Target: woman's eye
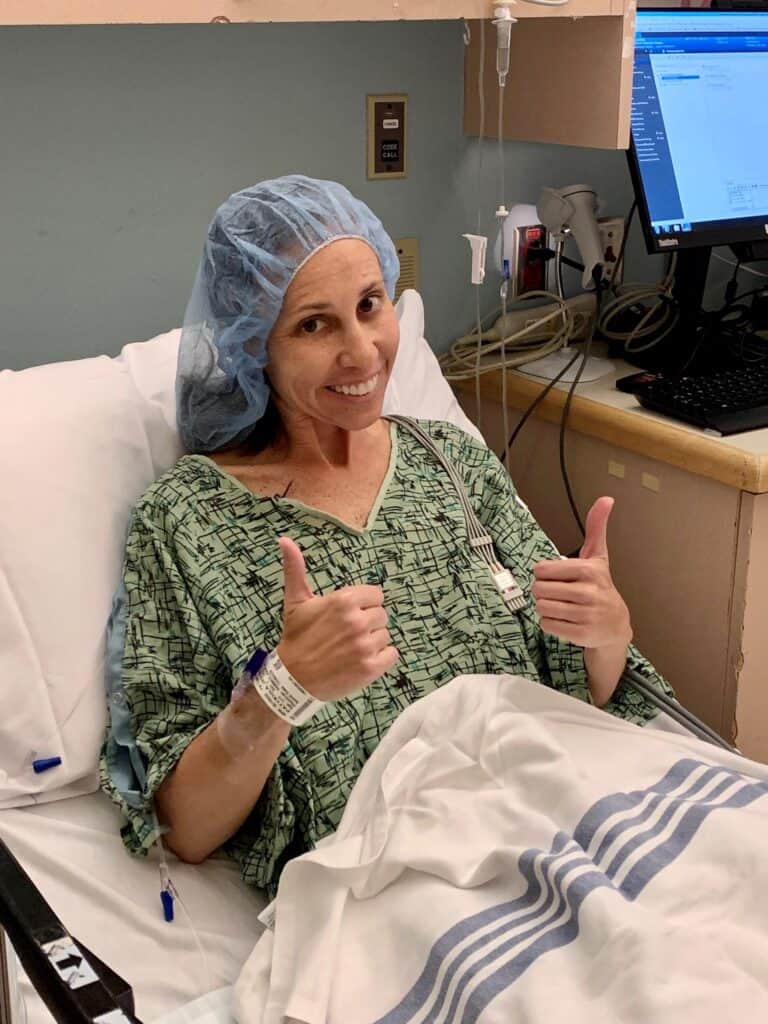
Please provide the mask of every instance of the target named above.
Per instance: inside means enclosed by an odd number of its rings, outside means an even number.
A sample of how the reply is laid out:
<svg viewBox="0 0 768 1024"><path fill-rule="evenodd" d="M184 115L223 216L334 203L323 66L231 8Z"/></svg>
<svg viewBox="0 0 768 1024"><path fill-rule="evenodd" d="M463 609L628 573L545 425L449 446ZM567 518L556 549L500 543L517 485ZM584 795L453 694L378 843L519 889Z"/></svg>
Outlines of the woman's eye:
<svg viewBox="0 0 768 1024"><path fill-rule="evenodd" d="M301 333L308 334L313 334L318 331L321 323L320 318L314 317L316 318L311 318L303 322L300 326Z"/></svg>
<svg viewBox="0 0 768 1024"><path fill-rule="evenodd" d="M369 295L362 299L359 307L361 312L366 313L372 312L380 306L381 300L378 295Z"/></svg>

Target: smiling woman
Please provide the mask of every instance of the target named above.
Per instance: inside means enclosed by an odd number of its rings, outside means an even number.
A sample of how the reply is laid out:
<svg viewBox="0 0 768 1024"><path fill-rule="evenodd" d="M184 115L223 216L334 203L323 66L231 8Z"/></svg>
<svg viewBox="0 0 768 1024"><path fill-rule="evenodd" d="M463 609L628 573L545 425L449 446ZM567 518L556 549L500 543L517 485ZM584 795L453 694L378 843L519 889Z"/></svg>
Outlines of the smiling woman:
<svg viewBox="0 0 768 1024"><path fill-rule="evenodd" d="M102 760L102 784L125 812L124 840L132 852L145 853L164 831L168 846L183 859L198 863L221 845L239 861L245 881L274 893L283 865L335 829L363 765L401 710L460 674L511 673L539 681L640 723L656 714L651 704L616 683L626 662L663 687L652 667L631 646L630 615L610 579L606 537L609 508L600 506L590 521L591 543L580 560L553 561L551 544L519 501L502 465L486 447L447 422L418 422L453 465L502 565L526 591L526 605L512 613L470 540L462 502L445 469L412 430L381 417L384 394L398 348L398 323L391 300L397 275L395 248L377 218L341 186L291 175L232 195L214 216L186 316L177 375L178 421L189 453L149 489L134 509L125 557L126 618L121 670L111 681L111 725ZM129 759L138 779L129 796L116 768Z"/></svg>
<svg viewBox="0 0 768 1024"><path fill-rule="evenodd" d="M338 239L323 247L303 265L287 290L283 306L269 338L265 376L269 383L274 427L268 443L257 428L252 442L209 457L257 495L286 495L339 517L357 528L366 523L391 459L390 427L380 416L386 386L397 351L400 327L374 249L359 239Z"/></svg>
<svg viewBox="0 0 768 1024"><path fill-rule="evenodd" d="M325 247L356 240L367 255L370 282L379 285L382 300L392 298L400 269L395 247L376 216L339 184L290 175L235 193L218 209L209 228L203 255L187 309L181 343L177 388L180 431L188 451L211 452L248 440L258 443L263 437L261 426L271 391L263 370L270 356L268 345L280 318L280 333L297 333L305 322L310 331L323 325L321 315L336 297L315 291L303 272L313 273L310 265L323 257ZM287 293L292 293L292 321L285 321ZM358 289L364 283L358 275L355 282ZM328 277L328 265L318 272Z"/></svg>
<svg viewBox="0 0 768 1024"><path fill-rule="evenodd" d="M307 446L326 449L325 456L339 463L340 459L331 449L349 446L350 433L366 429L378 423L384 393L397 351L399 328L394 308L386 290L376 254L364 241L342 238L325 247L303 266L287 291L283 307L270 337L266 370L285 433L293 446L300 445L306 453ZM323 296L325 301L318 305L312 304L311 296Z"/></svg>

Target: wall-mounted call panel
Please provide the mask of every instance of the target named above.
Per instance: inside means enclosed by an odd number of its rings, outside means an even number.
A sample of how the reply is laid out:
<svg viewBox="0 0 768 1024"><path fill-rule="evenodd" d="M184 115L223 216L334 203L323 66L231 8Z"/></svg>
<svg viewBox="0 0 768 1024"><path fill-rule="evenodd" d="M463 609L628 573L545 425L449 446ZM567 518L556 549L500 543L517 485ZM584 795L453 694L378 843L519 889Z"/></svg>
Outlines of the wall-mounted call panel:
<svg viewBox="0 0 768 1024"><path fill-rule="evenodd" d="M406 149L408 96L404 94L393 94L389 95L369 95L367 99L367 136L368 140L367 155L367 179L405 178L407 174L407 156Z"/></svg>

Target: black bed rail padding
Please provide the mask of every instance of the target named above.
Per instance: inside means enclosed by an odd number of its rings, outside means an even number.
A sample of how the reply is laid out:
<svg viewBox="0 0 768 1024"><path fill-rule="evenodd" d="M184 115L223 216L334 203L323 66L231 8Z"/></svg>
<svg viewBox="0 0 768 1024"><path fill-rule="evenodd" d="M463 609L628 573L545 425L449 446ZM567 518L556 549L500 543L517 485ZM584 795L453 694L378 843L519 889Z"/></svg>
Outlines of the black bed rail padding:
<svg viewBox="0 0 768 1024"><path fill-rule="evenodd" d="M0 923L35 989L59 1024L141 1024L134 1014L133 992L129 985L68 932L1 838L0 840Z"/></svg>

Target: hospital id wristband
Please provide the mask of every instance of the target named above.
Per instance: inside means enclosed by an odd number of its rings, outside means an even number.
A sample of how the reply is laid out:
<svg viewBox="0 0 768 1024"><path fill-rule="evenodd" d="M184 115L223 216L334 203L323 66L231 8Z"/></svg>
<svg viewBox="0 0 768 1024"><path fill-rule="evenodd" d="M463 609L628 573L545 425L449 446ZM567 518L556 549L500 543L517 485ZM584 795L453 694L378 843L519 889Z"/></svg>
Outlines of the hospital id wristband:
<svg viewBox="0 0 768 1024"><path fill-rule="evenodd" d="M282 719L295 726L302 725L322 707L325 702L316 699L294 678L282 662L275 650L264 657L263 652L257 652L247 666L246 671L254 671L253 685L262 700L272 712ZM259 669L252 669L253 662L258 658L262 661Z"/></svg>

